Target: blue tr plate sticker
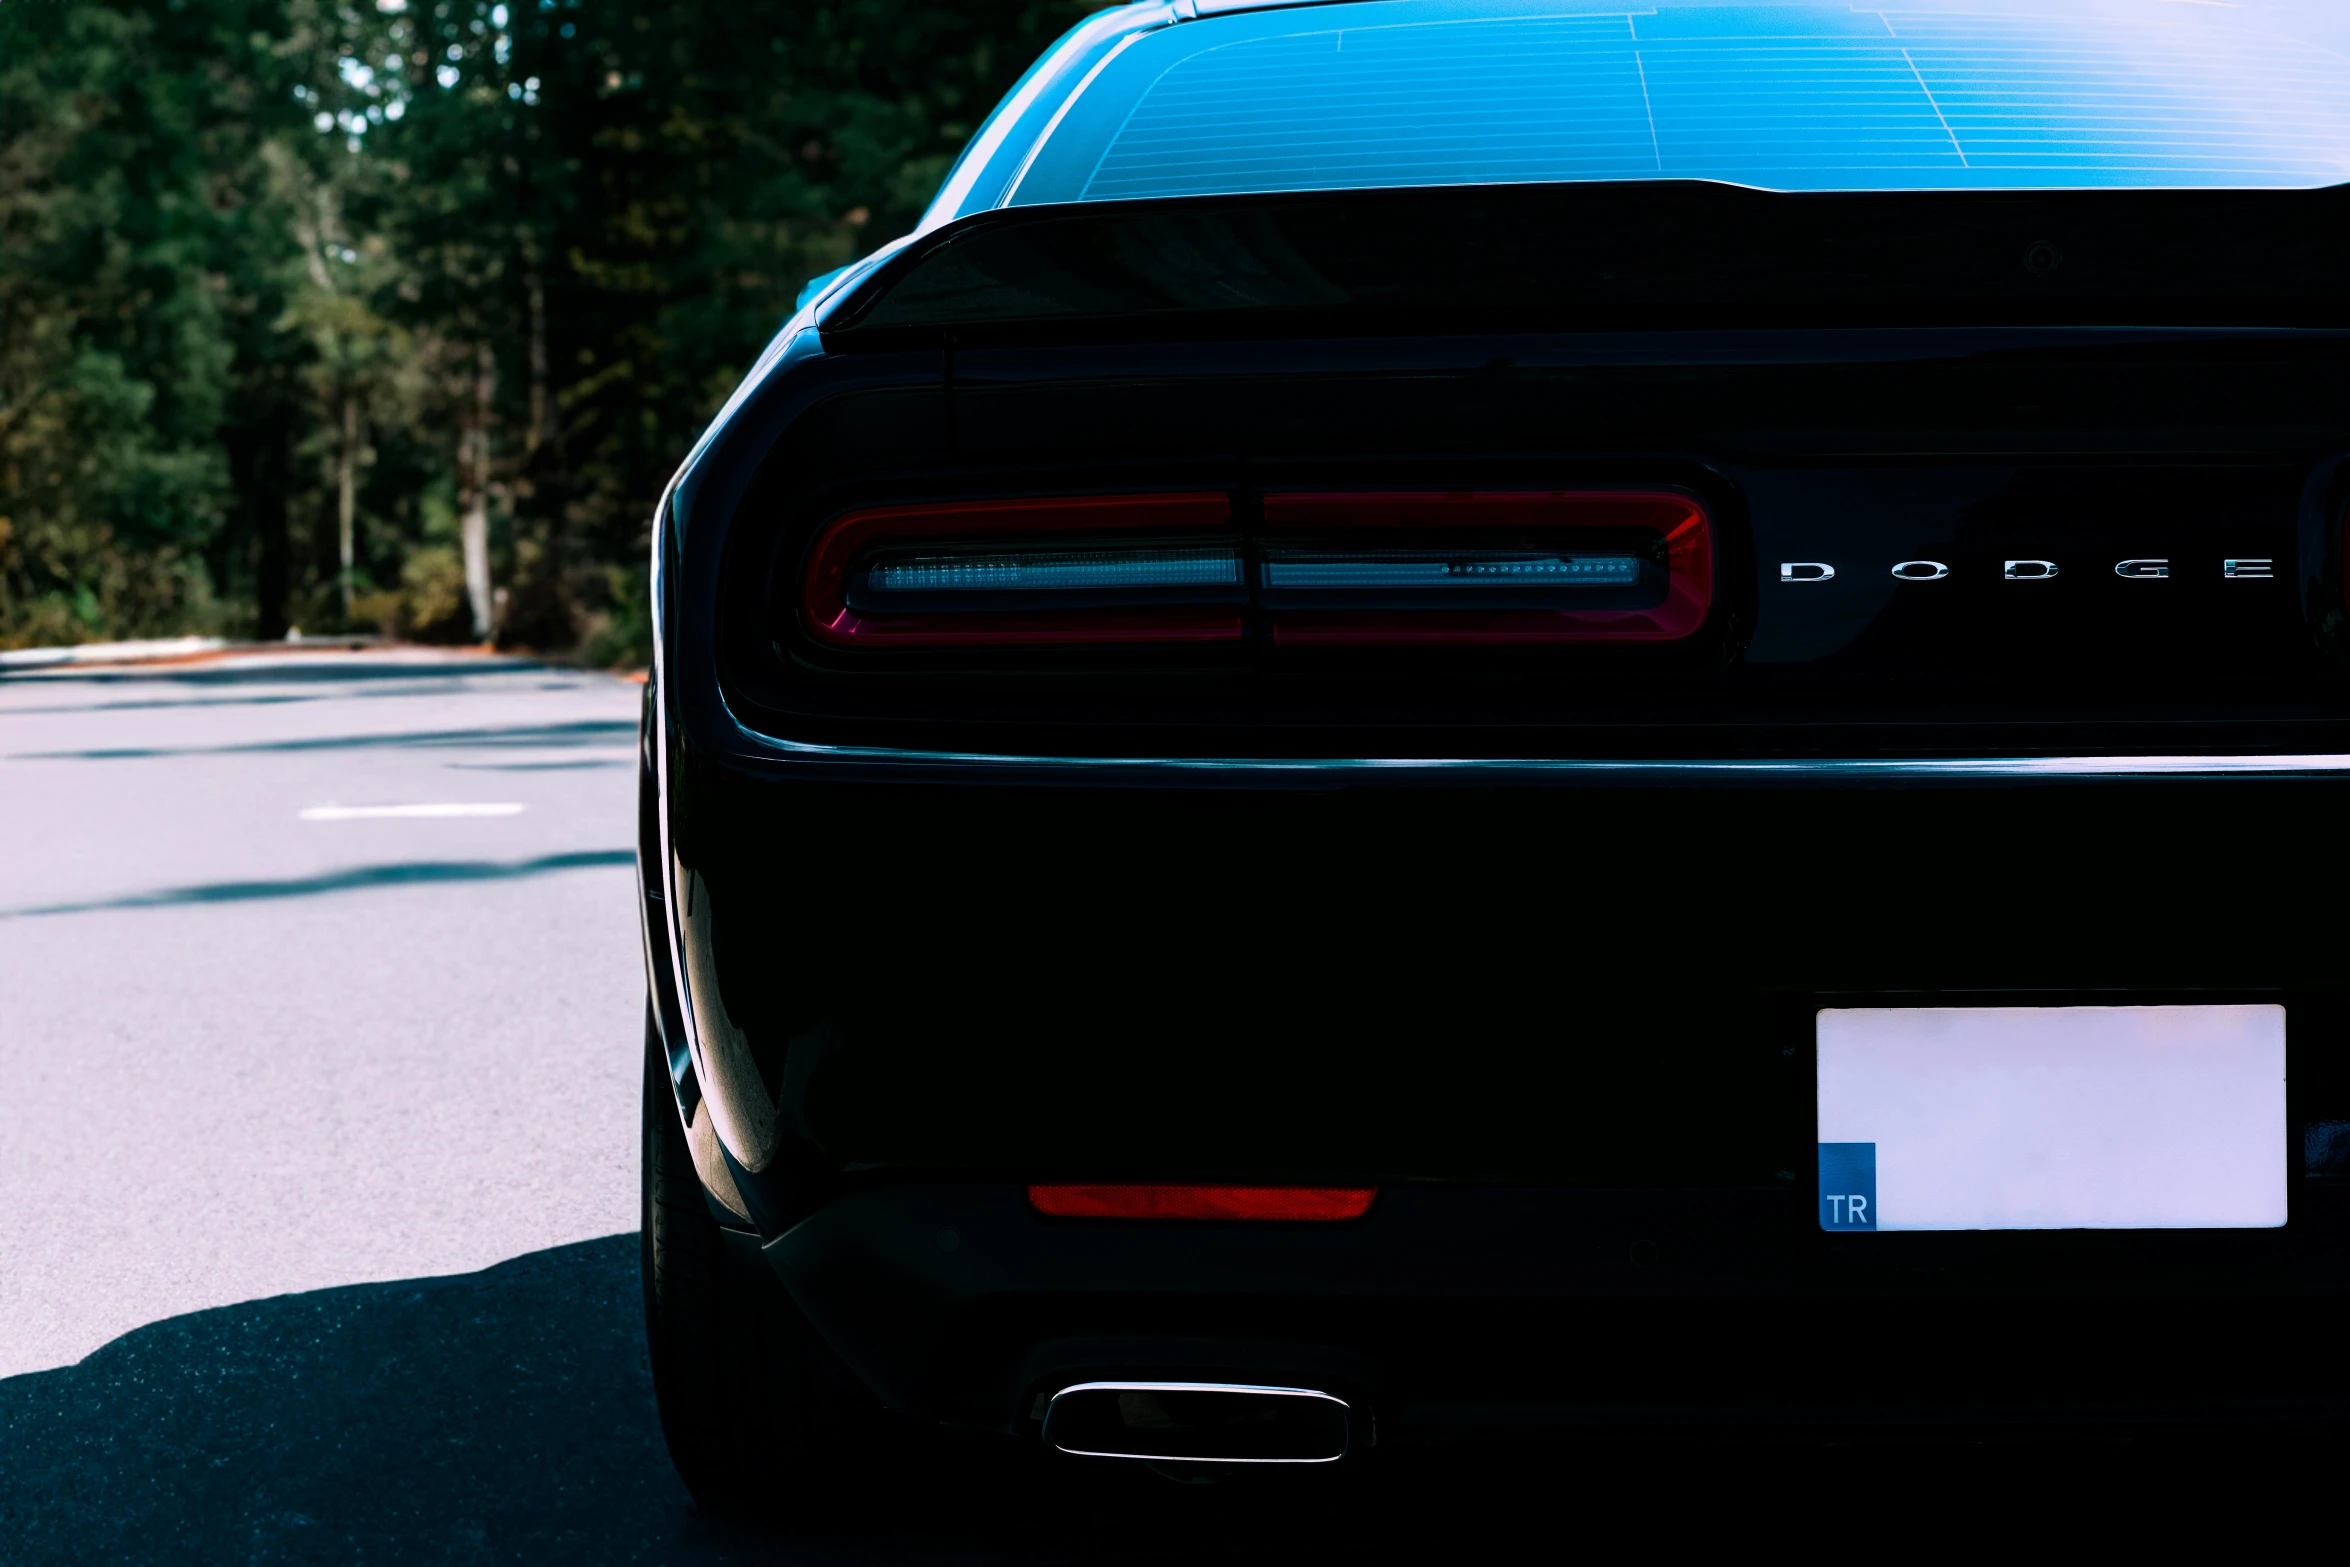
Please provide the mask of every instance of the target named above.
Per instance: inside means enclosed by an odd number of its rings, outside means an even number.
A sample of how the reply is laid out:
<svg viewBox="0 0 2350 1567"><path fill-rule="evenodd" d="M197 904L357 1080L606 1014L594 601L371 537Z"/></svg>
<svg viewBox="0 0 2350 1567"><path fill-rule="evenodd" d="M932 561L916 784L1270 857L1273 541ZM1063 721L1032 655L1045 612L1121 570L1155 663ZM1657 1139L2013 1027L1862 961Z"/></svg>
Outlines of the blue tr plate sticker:
<svg viewBox="0 0 2350 1567"><path fill-rule="evenodd" d="M1873 1231L1877 1229L1876 1178L1876 1145L1872 1142L1819 1143L1819 1226L1826 1231Z"/></svg>

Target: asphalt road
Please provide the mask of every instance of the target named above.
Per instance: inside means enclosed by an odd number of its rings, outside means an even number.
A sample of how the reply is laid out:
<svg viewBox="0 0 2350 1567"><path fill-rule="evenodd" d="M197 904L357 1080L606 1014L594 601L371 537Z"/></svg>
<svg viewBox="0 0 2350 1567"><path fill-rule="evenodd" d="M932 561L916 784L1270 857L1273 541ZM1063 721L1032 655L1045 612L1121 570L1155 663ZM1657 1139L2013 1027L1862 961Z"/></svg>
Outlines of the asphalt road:
<svg viewBox="0 0 2350 1567"><path fill-rule="evenodd" d="M452 1272L635 1227L635 1079L643 976L632 922L633 734L641 687L615 678L457 655L330 653L0 679L0 1086L0 1160L11 1194L0 1214L0 1376L64 1365L145 1322L283 1292ZM384 818L341 811L404 806L492 808L501 814Z"/></svg>
<svg viewBox="0 0 2350 1567"><path fill-rule="evenodd" d="M817 1476L755 1532L700 1519L665 1462L644 1367L634 1227L641 976L630 907L631 743L639 687L607 677L455 655L334 653L0 678L0 1567L56 1562L817 1562L1474 1560L1788 1549L1874 1555L1964 1543L2111 1548L2210 1524L2238 1555L2295 1524L2337 1538L2338 1449L2262 1443L1830 1446L1814 1443L1402 1453L1293 1484L1186 1487L989 1438L904 1438L857 1478ZM1833 1321L1814 1344L1756 1344L1756 1354L1833 1353Z"/></svg>

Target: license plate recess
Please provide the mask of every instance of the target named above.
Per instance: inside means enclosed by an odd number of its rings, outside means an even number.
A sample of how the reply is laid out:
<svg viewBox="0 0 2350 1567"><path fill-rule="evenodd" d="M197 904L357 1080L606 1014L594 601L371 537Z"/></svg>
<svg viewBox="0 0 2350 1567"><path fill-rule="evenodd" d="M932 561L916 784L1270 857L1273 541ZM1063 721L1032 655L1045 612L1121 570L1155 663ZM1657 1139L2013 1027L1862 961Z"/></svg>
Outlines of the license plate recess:
<svg viewBox="0 0 2350 1567"><path fill-rule="evenodd" d="M1823 1231L2273 1229L2286 1223L2289 1169L2285 1007L2272 1003L2014 1006L1909 1005L1821 1007L1815 1014L1819 1226Z"/></svg>

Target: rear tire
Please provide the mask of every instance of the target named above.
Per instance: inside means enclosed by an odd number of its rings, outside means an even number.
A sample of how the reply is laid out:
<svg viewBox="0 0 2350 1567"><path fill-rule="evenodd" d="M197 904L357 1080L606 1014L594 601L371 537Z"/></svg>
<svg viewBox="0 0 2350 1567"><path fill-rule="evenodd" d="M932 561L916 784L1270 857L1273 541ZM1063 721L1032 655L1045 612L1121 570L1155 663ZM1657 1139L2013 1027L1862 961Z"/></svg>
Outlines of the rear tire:
<svg viewBox="0 0 2350 1567"><path fill-rule="evenodd" d="M649 1359L662 1430L675 1467L702 1510L738 1519L773 1513L787 1500L803 1500L818 1474L842 1463L850 1440L869 1424L869 1403L762 1259L738 1253L722 1232L699 1183L658 1035L648 1014L643 1103L642 1260Z"/></svg>

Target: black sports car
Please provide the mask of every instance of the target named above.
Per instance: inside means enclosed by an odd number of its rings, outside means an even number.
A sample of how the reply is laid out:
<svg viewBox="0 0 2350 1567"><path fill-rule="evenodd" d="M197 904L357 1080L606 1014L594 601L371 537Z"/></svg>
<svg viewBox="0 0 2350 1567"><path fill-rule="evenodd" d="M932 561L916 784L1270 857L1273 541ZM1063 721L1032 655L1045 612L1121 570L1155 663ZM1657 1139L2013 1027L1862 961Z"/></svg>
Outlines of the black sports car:
<svg viewBox="0 0 2350 1567"><path fill-rule="evenodd" d="M2350 434L2350 14L2331 4L1889 0L1884 6L1176 0L1102 12L1054 46L976 136L916 233L812 289L675 480L658 513L640 853L649 984L644 1235L652 1364L672 1453L704 1502L754 1506L872 1409L1159 1464L1319 1463L1442 1433L2094 1423L2339 1415L2350 1277L2350 928L2326 846L2350 821L2350 649L2342 561Z"/></svg>

